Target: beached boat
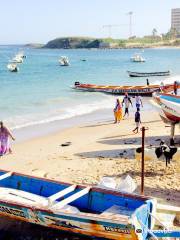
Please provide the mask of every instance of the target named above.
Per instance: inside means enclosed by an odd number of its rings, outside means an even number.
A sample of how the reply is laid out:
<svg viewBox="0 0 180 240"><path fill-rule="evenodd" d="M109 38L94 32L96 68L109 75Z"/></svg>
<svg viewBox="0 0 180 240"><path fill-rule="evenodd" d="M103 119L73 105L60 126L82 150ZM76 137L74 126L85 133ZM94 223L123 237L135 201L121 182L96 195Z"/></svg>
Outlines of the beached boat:
<svg viewBox="0 0 180 240"><path fill-rule="evenodd" d="M173 90L173 84L168 84L163 86L157 85L151 85L131 86L115 86L103 85L87 84L83 84L79 82L75 82L74 86L72 88L77 90L93 92L101 92L105 93L121 95L127 92L128 94L133 95L139 94L140 95L151 96L153 92L158 91L159 91L162 89L166 92Z"/></svg>
<svg viewBox="0 0 180 240"><path fill-rule="evenodd" d="M156 72L137 72L127 71L128 75L131 77L143 77L158 76L166 76L170 75L170 71Z"/></svg>
<svg viewBox="0 0 180 240"><path fill-rule="evenodd" d="M69 66L70 65L68 57L64 56L61 56L59 60L60 66Z"/></svg>
<svg viewBox="0 0 180 240"><path fill-rule="evenodd" d="M9 63L7 66L8 70L12 72L18 72L19 70L19 69L16 64L12 63Z"/></svg>
<svg viewBox="0 0 180 240"><path fill-rule="evenodd" d="M0 215L9 217L15 219L37 224L61 230L97 237L102 237L108 239L116 239L123 240L125 239L136 240L140 239L145 240L151 232L153 226L151 213L154 211L155 203L151 198L133 194L128 194L116 191L93 187L88 187L77 185L70 185L65 183L9 172L0 170Z"/></svg>
<svg viewBox="0 0 180 240"><path fill-rule="evenodd" d="M155 102L159 107L161 111L159 111L160 116L168 121L173 122L180 122L180 96L175 95L171 94L161 93L154 93L153 95L153 99Z"/></svg>
<svg viewBox="0 0 180 240"><path fill-rule="evenodd" d="M136 53L129 59L133 62L145 62L146 61L145 58L144 58L140 55L142 54Z"/></svg>
<svg viewBox="0 0 180 240"><path fill-rule="evenodd" d="M135 194L131 194L114 190L97 187L93 187L78 185L71 185L67 183L59 182L51 180L0 170L0 215L14 219L37 224L52 228L80 234L108 239L125 240L145 240L151 237L156 239L156 230L153 230L156 218L155 219L157 201L149 197L142 196ZM162 231L161 236L172 236L169 230L167 231Z"/></svg>

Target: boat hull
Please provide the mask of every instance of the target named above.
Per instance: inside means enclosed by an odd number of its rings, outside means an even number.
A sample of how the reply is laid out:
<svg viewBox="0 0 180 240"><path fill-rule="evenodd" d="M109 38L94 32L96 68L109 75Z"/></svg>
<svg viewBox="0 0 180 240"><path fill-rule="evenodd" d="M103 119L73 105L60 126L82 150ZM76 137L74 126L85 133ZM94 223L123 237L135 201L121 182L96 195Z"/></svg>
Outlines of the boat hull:
<svg viewBox="0 0 180 240"><path fill-rule="evenodd" d="M163 94L155 94L154 93L153 98L157 105L158 104L161 109L162 113L160 111L160 115L164 120L164 116L170 122L176 123L180 122L180 96L176 96L176 95L161 93Z"/></svg>
<svg viewBox="0 0 180 240"><path fill-rule="evenodd" d="M149 213L152 209L153 204L151 198L147 198L142 196L122 193L116 191L104 190L106 189L93 188L91 194L91 198L84 197L84 200L80 199L75 201L78 206L78 202L82 206L86 200L88 205L91 205L94 198L97 205L92 205L92 210L98 207L106 209L111 203L110 199L113 197L116 204L120 203L122 199L125 205L130 205L131 207L138 206L133 211L133 215L126 215L122 213L120 215L108 218L107 215L96 214L84 212L76 213L70 213L64 210L55 211L50 208L30 206L24 203L20 204L12 200L2 200L2 194L3 190L1 188L0 201L0 215L3 216L18 220L36 224L52 228L79 234L108 239L114 239L123 240L127 239L132 240L145 240L147 236L147 232L142 232L140 225L137 219L141 219L147 226L151 225ZM0 171L1 186L15 186L14 190L20 189L20 191L29 189L29 192L32 192L44 197L51 195L57 192L59 188L66 185L65 189L70 185L49 180L14 173L9 183L8 178L3 180L3 175L8 173ZM27 201L26 192L24 192L23 198ZM85 187L77 185L78 189L84 189ZM102 203L102 197L104 198Z"/></svg>
<svg viewBox="0 0 180 240"><path fill-rule="evenodd" d="M101 85L85 84L80 84L78 85L74 85L73 88L74 89L82 91L95 92L99 92L116 95L123 95L126 93L128 93L130 95L136 95L138 94L144 96L152 96L152 93L158 91L160 91L161 87L160 85L139 86L105 86ZM170 85L164 85L163 89L166 93L166 91L170 91L173 89L173 85L168 84Z"/></svg>
<svg viewBox="0 0 180 240"><path fill-rule="evenodd" d="M127 73L128 73L130 77L143 77L158 76L169 76L170 75L170 71L162 72L151 72L147 73L135 72L127 71Z"/></svg>

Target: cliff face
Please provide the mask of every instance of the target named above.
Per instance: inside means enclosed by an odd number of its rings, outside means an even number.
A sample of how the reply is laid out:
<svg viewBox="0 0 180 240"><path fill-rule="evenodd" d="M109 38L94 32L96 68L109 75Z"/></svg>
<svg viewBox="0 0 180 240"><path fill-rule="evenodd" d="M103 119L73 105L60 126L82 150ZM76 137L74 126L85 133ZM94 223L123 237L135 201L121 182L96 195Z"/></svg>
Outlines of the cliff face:
<svg viewBox="0 0 180 240"><path fill-rule="evenodd" d="M123 39L116 39L100 38L100 39L81 37L67 37L63 38L58 38L50 41L42 47L45 48L52 48L69 49L90 48L150 48L154 47L173 46L180 46L180 39L170 40L157 39L144 37L144 38L127 39L121 40Z"/></svg>
<svg viewBox="0 0 180 240"><path fill-rule="evenodd" d="M45 48L98 48L100 43L100 40L91 38L58 38L48 42L44 47Z"/></svg>

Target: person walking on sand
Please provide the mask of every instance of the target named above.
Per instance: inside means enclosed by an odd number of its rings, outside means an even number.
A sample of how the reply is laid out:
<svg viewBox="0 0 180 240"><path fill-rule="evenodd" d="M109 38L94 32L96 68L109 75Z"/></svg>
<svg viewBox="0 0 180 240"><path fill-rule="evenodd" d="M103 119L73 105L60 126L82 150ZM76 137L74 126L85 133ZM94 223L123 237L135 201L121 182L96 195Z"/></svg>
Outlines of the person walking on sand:
<svg viewBox="0 0 180 240"><path fill-rule="evenodd" d="M140 114L139 110L140 111L138 108L135 114L135 121L136 127L133 131L135 134L138 133L140 124L141 124L141 119Z"/></svg>
<svg viewBox="0 0 180 240"><path fill-rule="evenodd" d="M7 153L12 153L12 151L10 147L9 138L9 136L12 140L16 140L15 139L8 128L4 126L4 125L2 121L0 121L0 156L1 156Z"/></svg>
<svg viewBox="0 0 180 240"><path fill-rule="evenodd" d="M129 107L130 103L132 107L133 107L131 99L128 95L128 93L125 93L125 95L122 102L122 107L124 103L125 107L125 110L123 118L124 116L125 118L126 113L128 117L129 115Z"/></svg>
<svg viewBox="0 0 180 240"><path fill-rule="evenodd" d="M136 106L137 110L139 109L140 111L140 106L143 107L143 105L141 95L140 97L138 93L135 97Z"/></svg>
<svg viewBox="0 0 180 240"><path fill-rule="evenodd" d="M114 115L115 119L114 123L119 123L122 119L122 107L120 102L119 99L116 99L116 104L114 110Z"/></svg>

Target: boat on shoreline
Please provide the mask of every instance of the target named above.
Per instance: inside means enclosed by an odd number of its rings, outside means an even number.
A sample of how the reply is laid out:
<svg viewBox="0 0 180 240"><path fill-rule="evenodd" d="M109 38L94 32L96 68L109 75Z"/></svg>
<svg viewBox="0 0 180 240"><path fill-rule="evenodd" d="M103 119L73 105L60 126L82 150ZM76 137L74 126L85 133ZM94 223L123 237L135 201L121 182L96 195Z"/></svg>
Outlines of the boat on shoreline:
<svg viewBox="0 0 180 240"><path fill-rule="evenodd" d="M180 96L175 95L171 94L161 93L154 93L153 95L153 99L159 108L159 113L162 119L163 119L167 122L177 123L180 122Z"/></svg>
<svg viewBox="0 0 180 240"><path fill-rule="evenodd" d="M122 240L126 239L135 240L145 240L150 233L153 226L152 216L149 214L154 211L155 203L152 198L133 194L124 193L113 190L102 189L102 188L77 185L71 185L69 184L46 179L9 172L1 170L0 173L0 215L23 221L37 224L56 229L97 237L102 237L108 239L117 239Z"/></svg>
<svg viewBox="0 0 180 240"><path fill-rule="evenodd" d="M99 187L94 187L78 185L73 185L48 179L25 175L17 173L0 170L0 216L8 217L13 219L41 225L55 229L100 238L106 239L123 240L127 239L132 240L146 240L150 237L157 239L156 234L160 234L154 230L157 201L150 197L122 192L114 189L106 189ZM162 230L161 236L173 236L174 232Z"/></svg>
<svg viewBox="0 0 180 240"><path fill-rule="evenodd" d="M158 76L168 76L170 75L170 71L168 70L169 71L155 72L137 72L127 71L128 75L131 77L143 77Z"/></svg>
<svg viewBox="0 0 180 240"><path fill-rule="evenodd" d="M127 92L130 95L135 95L137 94L147 96L151 96L153 92L158 92L162 90L166 92L172 91L173 89L173 84L168 84L163 86L159 85L153 85L129 86L118 86L102 85L88 84L84 84L79 82L75 82L74 86L72 88L76 90L86 91L93 92L100 92L118 95L122 95Z"/></svg>

